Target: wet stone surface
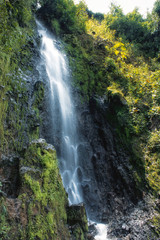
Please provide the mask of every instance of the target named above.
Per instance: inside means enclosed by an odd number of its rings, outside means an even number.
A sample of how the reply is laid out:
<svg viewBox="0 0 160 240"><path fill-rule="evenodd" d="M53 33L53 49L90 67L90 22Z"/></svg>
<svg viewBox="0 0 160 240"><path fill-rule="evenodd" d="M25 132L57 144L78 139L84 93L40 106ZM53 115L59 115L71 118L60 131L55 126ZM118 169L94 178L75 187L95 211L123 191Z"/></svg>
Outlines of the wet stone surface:
<svg viewBox="0 0 160 240"><path fill-rule="evenodd" d="M154 231L154 227L151 222L151 219L157 214L155 209L156 207L154 201L151 197L147 196L146 196L144 200L145 201L140 201L135 207L128 210L128 214L121 216L117 216L112 219L108 226L108 239L118 240L122 239L123 240L144 240L148 239L151 240L155 240L160 239L155 233Z"/></svg>

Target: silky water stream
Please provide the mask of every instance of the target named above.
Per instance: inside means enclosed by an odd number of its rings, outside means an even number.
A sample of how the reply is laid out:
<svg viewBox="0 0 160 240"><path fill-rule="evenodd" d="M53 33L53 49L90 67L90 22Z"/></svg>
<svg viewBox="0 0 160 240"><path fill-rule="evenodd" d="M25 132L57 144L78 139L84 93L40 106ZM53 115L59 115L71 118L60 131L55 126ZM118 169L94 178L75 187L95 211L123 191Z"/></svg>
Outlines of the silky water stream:
<svg viewBox="0 0 160 240"><path fill-rule="evenodd" d="M78 154L77 149L79 144L78 140L77 127L76 117L70 91L69 73L68 68L66 62L66 58L64 54L59 50L57 42L54 38L41 23L37 20L38 31L41 38L41 52L42 60L45 66L46 72L48 76L50 88L50 98L52 110L53 125L56 121L59 128L60 148L59 161L60 171L63 183L66 190L68 194L69 202L71 204L78 204L83 202L83 196L81 186L82 179L83 173L83 168L79 165ZM107 226L103 224L96 224L97 231L96 240L107 240ZM88 216L89 219L89 213Z"/></svg>

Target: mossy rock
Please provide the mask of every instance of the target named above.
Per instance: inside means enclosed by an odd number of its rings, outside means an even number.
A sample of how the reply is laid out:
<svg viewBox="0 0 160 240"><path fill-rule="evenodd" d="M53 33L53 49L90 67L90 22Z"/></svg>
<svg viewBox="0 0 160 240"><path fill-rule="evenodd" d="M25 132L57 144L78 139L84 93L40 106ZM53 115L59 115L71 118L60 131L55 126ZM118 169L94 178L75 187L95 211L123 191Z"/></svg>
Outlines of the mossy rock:
<svg viewBox="0 0 160 240"><path fill-rule="evenodd" d="M82 229L80 225L78 224L77 224L73 226L72 228L73 236L75 237L72 237L76 240L85 240L86 238Z"/></svg>
<svg viewBox="0 0 160 240"><path fill-rule="evenodd" d="M44 139L38 139L31 142L28 147L21 152L21 156L19 160L19 166L16 165L19 171L15 174L18 174L19 184L18 194L12 198L8 197L8 195L3 193L3 185L0 181L0 227L1 225L0 234L0 239L6 240L11 239L34 240L69 240L73 239L77 240L81 239L82 240L86 239L86 234L88 230L86 212L83 204L81 205L69 207L68 202L67 195L63 186L58 167L56 152L54 148L51 144L47 144Z"/></svg>
<svg viewBox="0 0 160 240"><path fill-rule="evenodd" d="M38 240L70 240L70 234L67 225L67 217L66 208L68 205L67 195L64 189L59 172L57 161L56 152L53 146L45 142L45 140L39 139L31 142L27 148L21 154L21 158L19 164L19 177L20 181L19 188L19 195L14 198L3 197L2 201L0 203L0 227L3 223L3 227L0 231L1 239L5 240L9 239Z"/></svg>
<svg viewBox="0 0 160 240"><path fill-rule="evenodd" d="M30 239L69 239L69 233L66 227L67 220L66 207L68 204L67 196L65 191L63 187L62 181L60 176L57 161L56 152L52 145L47 144L45 140L39 139L40 140L33 141L26 150L20 162L21 185L21 189L20 193L19 198L23 203L23 207L26 212L28 222L25 230Z"/></svg>
<svg viewBox="0 0 160 240"><path fill-rule="evenodd" d="M74 236L76 240L81 240L86 239L86 234L88 231L88 226L86 213L85 208L83 202L82 204L69 206L67 209L67 221L68 223L71 227L73 235Z"/></svg>
<svg viewBox="0 0 160 240"><path fill-rule="evenodd" d="M44 83L40 81L37 81L34 85L34 101L33 103L34 107L38 108L39 109L43 109L44 92Z"/></svg>

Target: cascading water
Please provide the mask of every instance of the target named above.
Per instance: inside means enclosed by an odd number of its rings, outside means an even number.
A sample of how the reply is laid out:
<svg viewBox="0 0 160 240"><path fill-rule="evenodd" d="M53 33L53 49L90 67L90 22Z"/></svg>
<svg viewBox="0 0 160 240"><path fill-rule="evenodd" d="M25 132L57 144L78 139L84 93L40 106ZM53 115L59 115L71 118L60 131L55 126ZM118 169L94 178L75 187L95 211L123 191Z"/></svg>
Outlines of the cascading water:
<svg viewBox="0 0 160 240"><path fill-rule="evenodd" d="M78 140L77 131L77 125L74 111L74 107L72 101L68 82L69 78L69 75L66 62L65 57L58 49L58 46L56 41L47 31L39 21L37 21L38 29L40 36L42 37L41 54L45 63L45 66L49 81L50 89L50 100L53 122L53 128L55 132L58 131L60 145L59 162L62 179L65 188L68 194L70 204L77 204L84 201L81 188L85 181L88 182L87 178L88 176L84 172L82 166L80 166L78 154L78 148L80 144ZM96 224L95 226L97 229L98 235L94 238L98 240L106 239L107 229L105 225L101 224Z"/></svg>
<svg viewBox="0 0 160 240"><path fill-rule="evenodd" d="M79 171L81 171L80 167L78 163L77 150L77 145L78 145L76 129L76 123L73 105L71 100L71 96L69 90L68 84L67 82L69 73L67 67L65 57L56 47L56 41L48 34L43 26L38 22L39 29L39 33L42 37L42 42L41 53L44 59L46 67L46 70L49 80L51 92L51 96L52 110L54 118L58 117L60 122L61 122L60 127L61 136L60 143L61 141L60 151L60 170L64 186L68 194L70 204L77 204L83 201L80 187L80 183L78 175Z"/></svg>

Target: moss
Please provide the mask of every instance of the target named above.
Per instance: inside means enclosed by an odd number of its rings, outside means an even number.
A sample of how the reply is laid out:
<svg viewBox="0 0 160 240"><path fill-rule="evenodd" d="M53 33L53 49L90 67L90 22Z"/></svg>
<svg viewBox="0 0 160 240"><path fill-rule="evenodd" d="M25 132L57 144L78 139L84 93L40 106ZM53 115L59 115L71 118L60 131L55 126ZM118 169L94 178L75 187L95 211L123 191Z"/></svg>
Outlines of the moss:
<svg viewBox="0 0 160 240"><path fill-rule="evenodd" d="M17 149L21 149L23 144L25 141L23 138L24 134L24 130L26 115L26 103L28 100L28 96L26 93L26 83L21 79L23 78L21 70L25 71L28 67L28 62L30 62L32 56L31 45L31 40L34 34L34 24L32 12L33 8L33 4L37 2L33 0L34 1L17 1L13 4L9 1L1 1L0 6L0 13L1 17L0 26L0 91L0 144L1 152L3 148L3 150L16 148ZM21 95L23 97L18 97ZM19 141L16 139L19 138Z"/></svg>
<svg viewBox="0 0 160 240"><path fill-rule="evenodd" d="M76 224L74 227L73 231L73 235L75 238L75 240L85 240L86 239L82 230L79 224Z"/></svg>
<svg viewBox="0 0 160 240"><path fill-rule="evenodd" d="M68 203L66 194L59 173L57 161L56 154L55 150L51 149L47 149L48 144L44 143L32 143L27 150L24 155L21 161L20 165L26 172L21 176L22 180L22 186L21 193L19 197L23 202L27 211L29 221L27 226L26 231L30 239L34 239L38 236L38 239L64 239L69 239L69 234L65 226L67 221L66 207ZM26 191L27 195L23 193ZM29 203L26 202L29 201Z"/></svg>
<svg viewBox="0 0 160 240"><path fill-rule="evenodd" d="M72 232L76 240L77 239L82 239L80 240L86 239L86 234L88 231L88 224L86 215L85 208L83 204L78 204L80 205L73 205L67 208L67 221L68 223L71 227Z"/></svg>
<svg viewBox="0 0 160 240"><path fill-rule="evenodd" d="M88 230L87 219L84 206L75 206L69 207L68 202L67 195L64 189L59 172L56 154L56 152L53 146L46 143L44 139L33 140L25 150L21 151L21 158L19 164L19 190L17 194L14 198L0 197L0 234L2 240L12 239L31 240L39 239L40 240L52 240L86 239L86 234ZM0 192L1 196L3 193L1 189L2 185L0 181ZM71 226L67 227L69 223Z"/></svg>
<svg viewBox="0 0 160 240"><path fill-rule="evenodd" d="M0 239L3 239L1 240L5 239L5 240L9 239L8 236L9 230L10 232L10 227L7 221L8 220L7 215L7 210L5 205L5 201L3 197L1 197L0 200Z"/></svg>
<svg viewBox="0 0 160 240"><path fill-rule="evenodd" d="M33 106L39 109L42 109L43 105L42 107L44 96L44 91L45 91L44 87L44 83L42 82L38 82L40 81L36 82L35 86L34 87L34 97Z"/></svg>
<svg viewBox="0 0 160 240"><path fill-rule="evenodd" d="M150 222L153 226L153 230L154 234L158 237L160 237L160 214L157 214L157 215L153 217L150 221Z"/></svg>
<svg viewBox="0 0 160 240"><path fill-rule="evenodd" d="M154 153L155 154L148 152L150 151L146 151L145 156L145 162L146 176L149 185L153 191L155 195L160 196L160 154Z"/></svg>
<svg viewBox="0 0 160 240"><path fill-rule="evenodd" d="M103 95L105 91L105 87L104 89L105 84L109 84L107 82L108 77L106 76L107 70L102 63L104 63L106 50L104 49L99 49L98 46L98 42L95 42L92 37L86 34L76 34L78 35L71 34L68 34L64 35L63 40L65 43L65 50L68 54L69 62L71 68L74 81L73 83L76 88L78 88L84 100L88 100L92 97L96 95Z"/></svg>

